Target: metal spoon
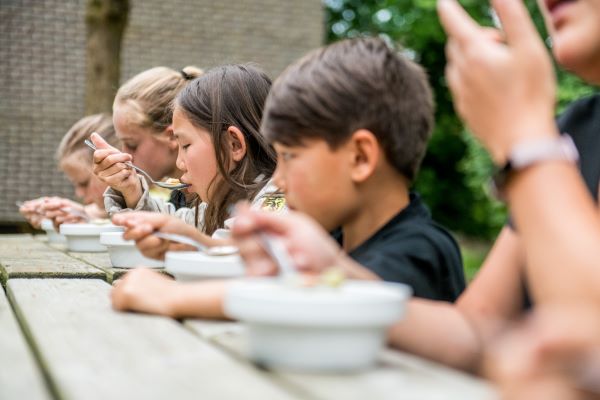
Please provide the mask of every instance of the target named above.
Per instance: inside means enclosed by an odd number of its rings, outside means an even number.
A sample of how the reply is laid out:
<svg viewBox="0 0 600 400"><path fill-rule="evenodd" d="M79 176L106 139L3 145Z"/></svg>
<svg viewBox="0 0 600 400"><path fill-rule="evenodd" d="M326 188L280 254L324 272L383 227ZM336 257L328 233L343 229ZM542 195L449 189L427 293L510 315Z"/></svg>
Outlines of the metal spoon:
<svg viewBox="0 0 600 400"><path fill-rule="evenodd" d="M298 274L290 255L280 239L260 231L258 234L262 245L265 250L273 259L277 263L281 276L286 279L293 278Z"/></svg>
<svg viewBox="0 0 600 400"><path fill-rule="evenodd" d="M158 181L153 180L151 176L146 172L140 168L134 165L130 162L125 162L126 165L134 169L138 172L142 174L148 181L155 185L165 189L174 190L181 189L191 186L185 183L177 184L170 184ZM89 147L95 151L98 148L89 140L87 139L83 142Z"/></svg>
<svg viewBox="0 0 600 400"><path fill-rule="evenodd" d="M215 256L221 256L230 255L238 253L238 248L234 246L219 246L209 247L190 238L182 235L170 233L154 232L153 235L157 237L175 242L186 244L196 248L199 251L201 251L208 255Z"/></svg>

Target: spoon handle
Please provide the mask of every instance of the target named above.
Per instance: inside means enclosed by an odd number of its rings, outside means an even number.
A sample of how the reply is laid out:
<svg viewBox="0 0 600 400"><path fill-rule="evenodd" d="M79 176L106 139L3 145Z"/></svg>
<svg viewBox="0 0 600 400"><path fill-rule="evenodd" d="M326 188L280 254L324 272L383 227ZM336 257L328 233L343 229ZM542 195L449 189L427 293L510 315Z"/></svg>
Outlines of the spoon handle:
<svg viewBox="0 0 600 400"><path fill-rule="evenodd" d="M138 167L134 165L130 162L126 162L125 164L143 175L145 175L143 176L151 182L149 183L155 183L154 181L145 171ZM95 151L97 148L90 140L86 139L85 138L84 142L86 145Z"/></svg>
<svg viewBox="0 0 600 400"><path fill-rule="evenodd" d="M204 245L192 239L182 235L170 233L158 232L154 232L153 235L157 237L175 242L186 244L194 247L203 252L207 252L208 248Z"/></svg>
<svg viewBox="0 0 600 400"><path fill-rule="evenodd" d="M287 250L281 240L275 237L262 232L258 234L265 250L275 261L278 265L278 267L282 276L290 277L297 274L294 264Z"/></svg>
<svg viewBox="0 0 600 400"><path fill-rule="evenodd" d="M156 182L151 178L149 174L140 168L134 165L130 162L126 162L125 164L143 175L151 184L155 184Z"/></svg>

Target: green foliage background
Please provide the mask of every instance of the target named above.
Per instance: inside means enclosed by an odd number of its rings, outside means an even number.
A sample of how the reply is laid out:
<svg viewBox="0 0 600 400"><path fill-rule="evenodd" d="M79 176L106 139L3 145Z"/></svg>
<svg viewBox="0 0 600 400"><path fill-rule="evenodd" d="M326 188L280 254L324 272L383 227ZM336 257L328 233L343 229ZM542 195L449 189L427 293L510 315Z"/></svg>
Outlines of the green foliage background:
<svg viewBox="0 0 600 400"><path fill-rule="evenodd" d="M367 35L380 36L391 44L400 46L406 54L426 68L434 91L436 103L436 127L418 179L415 185L431 209L436 220L453 230L469 236L490 240L495 236L506 220L506 208L491 197L488 187L489 178L494 170L489 157L476 140L469 135L454 112L450 95L444 77L445 58L444 47L446 37L439 23L436 11L436 0L323 0L326 8L327 41L332 42L340 39ZM559 88L558 110L576 98L590 93L594 90L570 74L558 70ZM492 26L489 3L484 1L469 0L461 2L474 19L485 25ZM547 37L542 20L534 0L525 0L542 36Z"/></svg>

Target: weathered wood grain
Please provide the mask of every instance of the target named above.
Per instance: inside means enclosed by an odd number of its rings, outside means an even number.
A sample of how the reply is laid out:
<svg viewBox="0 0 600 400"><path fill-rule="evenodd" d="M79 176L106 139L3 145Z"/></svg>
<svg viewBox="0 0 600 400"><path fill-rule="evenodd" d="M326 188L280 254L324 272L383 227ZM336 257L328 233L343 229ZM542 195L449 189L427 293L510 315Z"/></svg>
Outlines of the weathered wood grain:
<svg viewBox="0 0 600 400"><path fill-rule="evenodd" d="M276 384L298 393L303 393L310 398L355 400L374 399L380 400L395 399L440 400L495 399L497 394L491 385L482 380L414 356L386 349L381 355L376 367L367 371L349 374L314 374L271 371L268 375ZM184 324L199 335L219 345L241 360L246 360L245 351L246 334L243 325L226 322L188 320Z"/></svg>
<svg viewBox="0 0 600 400"><path fill-rule="evenodd" d="M297 399L281 387L275 385L251 368L193 334L176 321L160 317L127 313L119 313L112 310L109 303L109 285L104 281L85 279L10 279L7 286L8 293L16 307L18 316L27 326L54 383L61 397L65 399L262 399Z"/></svg>
<svg viewBox="0 0 600 400"><path fill-rule="evenodd" d="M9 400L32 399L49 400L51 397L45 385L42 374L14 316L3 290L0 287L0 399Z"/></svg>
<svg viewBox="0 0 600 400"><path fill-rule="evenodd" d="M90 253L68 252L67 254L72 257L88 263L100 269L106 273L108 283L111 283L120 278L132 269L130 268L117 268L113 267L108 253ZM153 268L154 271L170 276L164 268Z"/></svg>
<svg viewBox="0 0 600 400"><path fill-rule="evenodd" d="M0 235L0 277L4 285L8 279L15 278L87 278L106 279L106 273L99 269L79 260L72 258L58 250L51 248L47 244L28 235Z"/></svg>

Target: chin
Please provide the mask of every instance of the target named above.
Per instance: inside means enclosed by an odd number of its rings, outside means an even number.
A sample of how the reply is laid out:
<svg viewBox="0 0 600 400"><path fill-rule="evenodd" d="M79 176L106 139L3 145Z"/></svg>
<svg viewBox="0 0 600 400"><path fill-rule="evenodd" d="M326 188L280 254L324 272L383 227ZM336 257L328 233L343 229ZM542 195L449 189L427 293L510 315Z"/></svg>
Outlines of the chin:
<svg viewBox="0 0 600 400"><path fill-rule="evenodd" d="M600 83L600 48L595 55L585 49L565 43L556 43L553 49L553 53L556 60L560 66L576 75L589 83L598 84Z"/></svg>

